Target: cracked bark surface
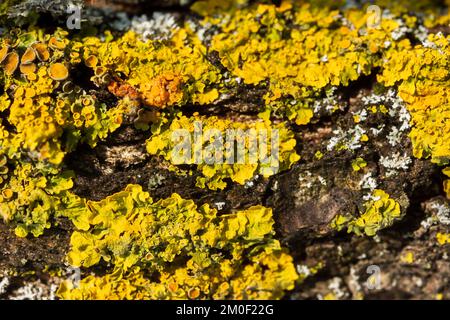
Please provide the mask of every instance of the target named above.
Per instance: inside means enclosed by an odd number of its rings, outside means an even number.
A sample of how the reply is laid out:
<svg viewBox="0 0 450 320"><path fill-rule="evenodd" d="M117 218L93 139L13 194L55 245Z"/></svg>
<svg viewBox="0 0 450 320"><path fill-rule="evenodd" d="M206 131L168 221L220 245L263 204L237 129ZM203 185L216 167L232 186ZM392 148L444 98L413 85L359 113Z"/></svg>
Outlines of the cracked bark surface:
<svg viewBox="0 0 450 320"><path fill-rule="evenodd" d="M391 149L384 135L371 138L370 143L355 153L367 161L367 167L376 172L384 190L398 199L406 216L392 227L380 232L376 238L359 237L330 229L330 223L337 214L344 212L355 212L360 208L363 194L358 188L361 178L352 171L351 161L356 155L331 152L319 160L313 155L318 148L325 148L336 126L345 131L353 127L352 114L362 108L361 98L372 93L373 80L368 76L339 91L344 106L335 117L316 118L310 125L302 127L293 126L297 139L301 160L289 170L267 179L258 176L248 185L229 184L225 190L212 191L195 187L197 174L186 177L178 176L167 168L159 158L148 155L145 149L145 142L150 133L136 130L130 123L123 126L94 148L83 145L66 157L67 168L76 171L73 193L91 200L100 200L121 190L128 184L140 184L156 200L170 196L174 192L199 204L209 203L225 213L259 204L273 208L277 235L288 247L298 265L323 265L316 275L310 277L286 297L294 299L314 299L329 292L330 282L340 281L341 298L354 298L361 291L366 299L422 299L433 298L440 293L450 294L450 267L446 246L436 246L436 233L444 229L437 224L426 231L421 223L433 210L427 205L432 201L449 202L442 196L440 171L428 161L414 159L409 168L389 177L379 163L380 157ZM44 283L50 283L48 276L41 271L47 268L65 267L62 263L69 246L69 239L73 226L62 218L57 225L38 238L16 238L11 227L0 223L0 270L14 269L20 274L12 277L18 283L38 279ZM242 85L227 99L210 106L187 106L182 110L187 114L198 113L236 119L255 118L264 93L259 89ZM367 266L378 265L382 273L380 289L371 290L363 285L368 277ZM118 5L133 11L140 7L138 1L113 1ZM179 1L160 1L158 6L180 11ZM410 142L405 134L401 143L402 150L411 154ZM403 258L408 251L414 253L414 263L405 262ZM367 124L376 121L387 121L380 118L372 118ZM31 271L35 274L24 277L19 275ZM105 100L111 98L107 93L98 92L98 96L106 94ZM154 4L148 4L147 11ZM6 292L1 298L8 297Z"/></svg>

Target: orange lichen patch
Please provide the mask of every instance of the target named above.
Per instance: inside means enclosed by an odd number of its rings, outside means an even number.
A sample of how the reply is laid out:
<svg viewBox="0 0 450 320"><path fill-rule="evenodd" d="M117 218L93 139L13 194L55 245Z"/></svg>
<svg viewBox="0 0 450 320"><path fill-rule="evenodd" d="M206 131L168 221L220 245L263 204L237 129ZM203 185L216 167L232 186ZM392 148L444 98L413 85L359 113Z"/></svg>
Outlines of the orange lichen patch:
<svg viewBox="0 0 450 320"><path fill-rule="evenodd" d="M120 98L128 97L133 100L137 100L139 97L139 95L135 88L128 84L129 83L113 81L108 85L108 89L111 93Z"/></svg>
<svg viewBox="0 0 450 320"><path fill-rule="evenodd" d="M34 73L30 73L26 75L27 79L30 81L35 81L37 79L37 75Z"/></svg>
<svg viewBox="0 0 450 320"><path fill-rule="evenodd" d="M36 72L37 67L35 63L31 63L29 64L21 64L19 68L21 73L26 74L24 75L28 75Z"/></svg>
<svg viewBox="0 0 450 320"><path fill-rule="evenodd" d="M3 46L0 50L0 63L2 63L8 53L9 47L7 46Z"/></svg>
<svg viewBox="0 0 450 320"><path fill-rule="evenodd" d="M98 58L96 56L92 55L88 57L85 61L86 66L93 68L97 66L98 62Z"/></svg>
<svg viewBox="0 0 450 320"><path fill-rule="evenodd" d="M60 63L55 63L51 65L49 69L49 75L53 80L62 81L60 80L65 80L68 76L69 73L67 68L64 64Z"/></svg>
<svg viewBox="0 0 450 320"><path fill-rule="evenodd" d="M59 40L55 37L51 37L49 41L49 45L52 49L56 49L63 50L66 46L64 42Z"/></svg>
<svg viewBox="0 0 450 320"><path fill-rule="evenodd" d="M10 76L15 72L18 67L19 61L19 56L16 52L12 52L8 54L7 55L3 62L4 66L5 73L9 76Z"/></svg>
<svg viewBox="0 0 450 320"><path fill-rule="evenodd" d="M29 64L33 62L36 58L37 55L35 50L31 47L29 48L27 48L25 52L22 56L21 60L21 64Z"/></svg>
<svg viewBox="0 0 450 320"><path fill-rule="evenodd" d="M141 92L143 101L146 105L158 107L163 108L169 105L173 105L181 101L183 97L183 93L181 89L182 80L181 77L173 74L166 74L158 76L148 83L141 84Z"/></svg>
<svg viewBox="0 0 450 320"><path fill-rule="evenodd" d="M38 58L42 61L48 61L50 57L50 53L46 45L42 43L35 43L32 47L34 48L37 54Z"/></svg>
<svg viewBox="0 0 450 320"><path fill-rule="evenodd" d="M445 180L443 185L444 187L444 192L446 193L447 199L450 199L450 179L446 179L448 180Z"/></svg>

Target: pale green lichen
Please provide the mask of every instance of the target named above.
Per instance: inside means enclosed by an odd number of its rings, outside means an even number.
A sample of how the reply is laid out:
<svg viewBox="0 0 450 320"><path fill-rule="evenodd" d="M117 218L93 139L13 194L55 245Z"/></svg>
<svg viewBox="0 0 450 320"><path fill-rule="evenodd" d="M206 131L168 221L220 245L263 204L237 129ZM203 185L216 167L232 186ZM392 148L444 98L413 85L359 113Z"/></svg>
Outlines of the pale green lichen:
<svg viewBox="0 0 450 320"><path fill-rule="evenodd" d="M102 260L114 267L113 272L102 277L90 276L82 280L79 288L74 288L71 282L64 283L59 291L60 297L68 299L147 299L199 298L266 299L282 297L284 290L292 289L298 277L291 258L280 246L279 242L273 239L273 221L270 209L258 205L232 214L217 216L217 211L206 205L197 207L192 200L185 200L176 194L154 203L148 193L142 191L141 186L129 185L125 190L98 202L88 201L84 215L89 225L87 231L75 231L71 238L71 249L68 255L68 260L71 265L89 267L97 264Z"/></svg>
<svg viewBox="0 0 450 320"><path fill-rule="evenodd" d="M292 258L273 237L273 221L270 208L258 206L221 216L207 205L199 207L177 195L155 202L138 186L134 185L101 201L89 201L72 193L73 173L64 171L64 157L82 143L93 147L128 120L135 118L136 128L153 131L146 144L149 153L170 162L169 167L181 174L197 174L197 185L215 190L225 188L228 183L244 184L259 174L266 178L289 168L298 161L296 137L289 127L293 124L304 126L320 115L314 111L315 102L333 89L346 87L363 76L377 75L377 85L396 88L411 115L413 155L443 166L449 164L449 36L430 34L427 39L410 33L424 22L429 28L448 25L449 13L441 15L433 9L434 1L411 2L406 0L396 4L384 0L378 4L390 8L392 15L385 15L377 28L368 28L367 23L372 17L364 9L341 8L345 1L284 1L278 6L242 0L227 1L207 0L195 2L191 9L199 15L198 25L187 23L174 31L169 39L143 41L132 31L115 37L111 32L85 37L58 29L50 34L39 28L19 29L6 27L0 38L1 85L0 108L0 215L4 221L13 223L17 236L41 235L60 217L67 217L75 226L68 260L75 266L92 267L101 263L108 266L105 276L86 276L78 288L66 281L58 291L62 298L91 299L133 299L211 298L258 299L281 298L286 290L292 289L298 277L292 263ZM189 169L179 168L171 155L175 144L171 136L175 129L185 129L193 135L195 121L202 121L203 130L216 129L223 133L230 129L276 131L280 132L279 156L266 162L197 164L193 155L188 160ZM333 228L371 237L403 216L400 204L382 190L375 190L355 218L351 213L342 213L333 220ZM233 119L182 114L183 107L211 105L236 94L242 88L262 90L263 96L258 110L261 120ZM90 76L90 84L115 96L107 102L77 85L82 63ZM2 20L11 6L19 1L4 1L0 6ZM368 166L361 157L351 162L355 172ZM350 139L368 143L368 135L350 133ZM389 113L389 106L372 106L372 112ZM331 151L353 150L344 141ZM440 244L448 243L448 235L439 232L437 239ZM194 29L198 27L212 30L205 38ZM201 155L214 139L199 144ZM450 179L444 180L444 191L450 196ZM325 108L332 114L340 108L331 104ZM325 154L318 150L315 155L319 161ZM251 139L244 143L247 157ZM362 120L355 114L354 123ZM279 164L275 169L271 160ZM415 10L426 14L415 15Z"/></svg>

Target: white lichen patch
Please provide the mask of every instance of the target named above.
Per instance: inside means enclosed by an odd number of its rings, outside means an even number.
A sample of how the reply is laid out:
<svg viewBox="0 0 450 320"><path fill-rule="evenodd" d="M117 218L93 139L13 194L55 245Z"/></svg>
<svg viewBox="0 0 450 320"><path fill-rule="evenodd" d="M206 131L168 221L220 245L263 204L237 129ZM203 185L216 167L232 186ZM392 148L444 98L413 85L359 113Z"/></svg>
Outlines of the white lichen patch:
<svg viewBox="0 0 450 320"><path fill-rule="evenodd" d="M297 273L303 278L305 278L311 275L312 274L310 268L306 265L298 264L296 267Z"/></svg>
<svg viewBox="0 0 450 320"><path fill-rule="evenodd" d="M124 168L126 168L136 164L140 162L141 160L146 158L147 154L146 152L134 146L113 146L108 148L104 152L106 157L105 162L106 166L102 166L102 171L106 174L111 174L114 172L114 168L119 165Z"/></svg>
<svg viewBox="0 0 450 320"><path fill-rule="evenodd" d="M220 210L221 210L225 207L226 203L224 202L215 202L214 204L217 209Z"/></svg>
<svg viewBox="0 0 450 320"><path fill-rule="evenodd" d="M255 175L255 176L245 182L244 187L245 188L247 189L252 188L255 186L255 182L259 179L259 175Z"/></svg>
<svg viewBox="0 0 450 320"><path fill-rule="evenodd" d="M308 188L308 189L312 187L313 185L312 177L312 173L310 171L306 171L304 172L298 176L298 181L300 182L301 186Z"/></svg>
<svg viewBox="0 0 450 320"><path fill-rule="evenodd" d="M432 208L437 210L436 215L437 221L441 224L446 225L450 225L450 210L449 206L441 205L443 204L437 204L437 203L432 205Z"/></svg>
<svg viewBox="0 0 450 320"><path fill-rule="evenodd" d="M362 101L366 107L381 105L388 106L388 115L399 123L399 125L391 128L391 138L397 140L393 132L396 134L405 133L410 129L410 125L411 117L402 99L398 95L395 89L391 89L384 94L372 94L368 96L362 97Z"/></svg>
<svg viewBox="0 0 450 320"><path fill-rule="evenodd" d="M367 117L368 114L366 109L363 109L356 112L353 112L354 118L355 116L358 120L359 121L364 121L368 118Z"/></svg>
<svg viewBox="0 0 450 320"><path fill-rule="evenodd" d="M387 156L381 156L379 163L386 169L386 177L391 177L398 173L399 171L408 169L412 162L411 158L407 154L403 154L403 155L398 152L397 152Z"/></svg>
<svg viewBox="0 0 450 320"><path fill-rule="evenodd" d="M360 283L360 278L355 268L351 266L350 271L350 273L348 279L348 286L353 296L353 299L361 299L363 296L362 291L363 289Z"/></svg>
<svg viewBox="0 0 450 320"><path fill-rule="evenodd" d="M164 180L166 179L166 177L158 173L157 173L149 178L148 187L151 190L155 189L162 185Z"/></svg>
<svg viewBox="0 0 450 320"><path fill-rule="evenodd" d="M323 177L319 175L318 177L317 177L320 183L324 186L328 185L327 184L327 180Z"/></svg>

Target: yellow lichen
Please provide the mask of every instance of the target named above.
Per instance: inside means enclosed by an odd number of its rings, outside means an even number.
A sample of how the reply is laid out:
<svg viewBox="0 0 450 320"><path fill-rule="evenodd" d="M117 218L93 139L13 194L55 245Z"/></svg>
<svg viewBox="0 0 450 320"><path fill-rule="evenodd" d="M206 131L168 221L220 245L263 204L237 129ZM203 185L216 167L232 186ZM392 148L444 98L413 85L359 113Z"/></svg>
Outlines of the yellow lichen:
<svg viewBox="0 0 450 320"><path fill-rule="evenodd" d="M13 74L17 68L19 64L19 56L16 52L12 52L8 54L7 55L3 61L3 65L5 73L9 76Z"/></svg>
<svg viewBox="0 0 450 320"><path fill-rule="evenodd" d="M439 244L441 245L450 244L450 234L441 233L437 233L436 238Z"/></svg>
<svg viewBox="0 0 450 320"><path fill-rule="evenodd" d="M292 132L287 129L284 124L270 125L262 121L250 122L239 122L213 117L203 117L194 115L193 117L180 116L162 125L147 142L147 150L150 154L163 156L167 160L176 165L183 164L195 164L203 176L197 178L197 185L201 187L207 187L211 189L222 189L226 187L226 177L242 185L256 174L268 177L280 171L288 169L300 159L295 150L296 141ZM177 146L181 146L180 150Z"/></svg>
<svg viewBox="0 0 450 320"><path fill-rule="evenodd" d="M50 53L47 47L44 43L36 43L32 45L32 47L36 52L39 59L40 60L44 62L48 61L50 57Z"/></svg>
<svg viewBox="0 0 450 320"><path fill-rule="evenodd" d="M8 45L5 44L4 43L0 49L0 63L2 63L6 57L8 53L9 49Z"/></svg>
<svg viewBox="0 0 450 320"><path fill-rule="evenodd" d="M271 210L260 205L232 214L217 216L217 211L206 205L197 207L192 200L185 200L175 193L169 198L154 202L148 193L142 191L141 186L129 185L125 190L98 202L88 201L84 213L89 226L85 231L75 231L71 238L71 249L68 255L68 260L71 265L89 267L97 264L103 260L114 267L112 273L99 277L90 276L82 280L78 288L74 288L70 282L63 283L58 294L65 299L207 299L269 299L282 297L284 290L291 290L298 277L291 258L280 246L279 242L273 239L273 222Z"/></svg>
<svg viewBox="0 0 450 320"><path fill-rule="evenodd" d="M401 256L401 260L403 263L410 264L414 263L414 256L413 252L409 251L407 251Z"/></svg>
<svg viewBox="0 0 450 320"><path fill-rule="evenodd" d="M412 129L410 135L413 145L413 154L418 158L426 158L430 157L432 162L443 165L448 164L450 157L450 146L447 142L450 138L450 126L447 120L450 116L450 78L449 70L450 36L445 37L441 34L431 35L427 39L432 45L427 46L419 45L412 47L409 41L404 43L398 50L389 51L386 56L387 62L384 67L383 73L377 78L387 86L399 85L399 95L406 103L412 118Z"/></svg>
<svg viewBox="0 0 450 320"><path fill-rule="evenodd" d="M367 165L367 163L361 158L359 157L354 160L353 160L351 164L354 171L358 171L366 167Z"/></svg>
<svg viewBox="0 0 450 320"><path fill-rule="evenodd" d="M401 218L402 214L399 203L393 199L386 193L382 190L377 189L372 192L371 200L364 203L364 209L360 213L359 217L351 217L339 214L333 220L331 224L332 228L339 230L347 227L348 233L352 232L358 235L374 236L378 231L390 226L398 219Z"/></svg>
<svg viewBox="0 0 450 320"><path fill-rule="evenodd" d="M67 79L67 78L69 74L67 68L64 64L60 63L53 63L55 64L51 64L48 71L49 72L49 76L54 80L60 81L63 80Z"/></svg>
<svg viewBox="0 0 450 320"><path fill-rule="evenodd" d="M450 199L450 179L446 179L443 184L444 192L445 192L448 199ZM450 178L450 167L448 167L444 169L443 172L446 176Z"/></svg>
<svg viewBox="0 0 450 320"><path fill-rule="evenodd" d="M267 82L269 91L265 96L266 105L275 110L281 109L289 119L293 119L300 125L309 123L313 115L312 102L323 93L327 86L348 85L350 81L358 79L362 75L371 73L372 68L379 66L381 62L377 50L372 49L391 39L390 33L399 25L393 20L384 18L378 30L365 30L365 23L368 16L358 10L349 10L344 12L310 4L283 1L283 5L277 8L273 5L257 4L240 9L230 11L225 22L219 23L222 32L214 36L212 43L212 49L218 52L223 65L246 83L255 85ZM341 23L341 14L353 24L353 28ZM215 18L206 16L205 21L214 24Z"/></svg>
<svg viewBox="0 0 450 320"><path fill-rule="evenodd" d="M221 86L220 80L221 76L219 70L210 63L205 57L206 49L199 40L188 30L183 29L176 32L168 45L154 41L142 42L135 33L129 32L117 40L108 42L101 42L98 38L92 37L84 39L78 46L81 54L86 64L94 69L96 74L95 79L101 76L107 71L113 70L125 74L123 80L138 90L146 104L159 107L182 105L188 102L204 104L210 103L218 98L218 94L211 94L214 90L213 86Z"/></svg>
<svg viewBox="0 0 450 320"><path fill-rule="evenodd" d="M45 229L51 226L50 222L53 216L58 212L61 205L61 198L66 190L70 189L73 185L72 181L69 174L55 175L56 170L44 170L40 171L29 164L25 164L16 167L9 179L5 180L0 188L1 193L0 208L0 214L4 221L9 222L13 221L16 225L15 232L18 236L23 237L30 233L37 237L43 233Z"/></svg>
<svg viewBox="0 0 450 320"><path fill-rule="evenodd" d="M36 58L37 57L36 52L32 47L28 47L22 56L21 59L21 64L28 64L33 62Z"/></svg>
<svg viewBox="0 0 450 320"><path fill-rule="evenodd" d="M40 235L59 217L69 218L77 230L71 235L71 248L67 258L72 265L87 268L102 263L106 268L104 276L87 275L77 287L69 281L63 283L59 291L60 297L71 299L280 299L286 290L291 290L298 278L290 256L273 237L272 209L257 206L221 216L207 205L199 207L175 194L156 202L139 186L133 185L101 201L89 201L71 193L73 173L64 171L64 156L83 142L92 147L130 119L141 130L153 129L146 145L149 153L169 161L169 168L183 174L196 175L197 186L223 190L229 183L249 184L258 173L266 178L290 167L300 159L296 152L296 138L290 128L317 120L325 108L330 114L340 109L336 101L321 107L321 99L337 88L341 89L364 76L378 74L376 86L395 87L411 115L411 137L414 156L445 166L450 162L449 35L430 33L428 39L402 30L415 30L423 20L428 28L448 26L449 13L442 15L433 9L433 0L414 2L403 0L398 4L383 0L378 4L391 10L392 15L385 15L376 28L369 27L377 18L361 9L343 8L344 1L282 1L278 6L269 2L201 0L194 3L191 10L200 16L173 30L167 39L143 41L135 31L116 36L110 32L84 37L58 29L51 34L31 26L28 30L4 30L0 39L0 83L3 89L0 96L0 215L4 221L13 223L17 236ZM382 190L374 190L355 218L351 213L341 213L331 222L334 228L372 236L403 216L400 204ZM236 119L182 114L183 106L213 105L222 114L227 114L216 101L239 98L240 91L262 92L257 120L249 116ZM220 140L210 129L214 129L226 138L229 130L240 132L229 144L222 143L224 154L243 141L245 162L224 162L211 146ZM81 82L76 72L82 63L87 67L93 84L112 93L116 97L105 102L89 90L76 85ZM177 130L185 130L191 138L191 152L187 157L174 153L179 141L172 137ZM271 134L279 131L279 154L272 155ZM350 163L355 171L366 170L367 163L359 156ZM391 111L388 105L371 105L368 110L385 114ZM195 141L195 125L198 121L204 126L200 142ZM252 150L256 146L263 147L269 157L256 157ZM437 242L442 245L450 243L448 234L437 233ZM403 262L413 263L413 255L409 252L400 258ZM369 134L354 136L358 142L369 142ZM262 139L246 134L259 131L267 133ZM444 189L450 199L450 182L447 178ZM355 124L364 121L356 113L353 118ZM350 149L340 142L335 150ZM314 157L319 160L325 155L318 150ZM337 298L333 292L323 298Z"/></svg>

